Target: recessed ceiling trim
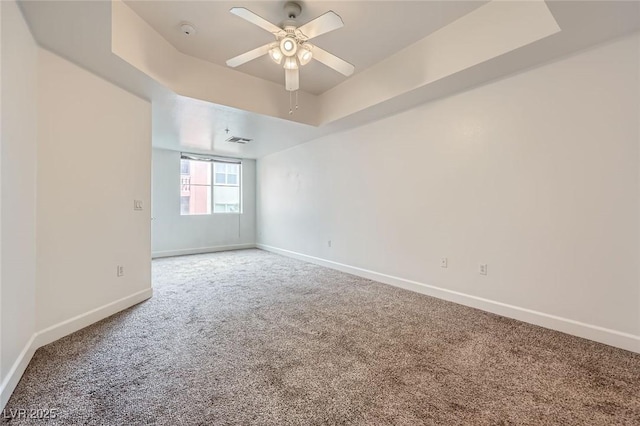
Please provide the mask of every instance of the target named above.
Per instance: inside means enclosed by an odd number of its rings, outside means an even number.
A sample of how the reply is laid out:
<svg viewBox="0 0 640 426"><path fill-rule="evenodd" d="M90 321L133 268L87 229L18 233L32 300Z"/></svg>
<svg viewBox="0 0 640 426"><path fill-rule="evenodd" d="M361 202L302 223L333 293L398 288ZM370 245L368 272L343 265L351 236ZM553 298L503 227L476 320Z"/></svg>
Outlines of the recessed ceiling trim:
<svg viewBox="0 0 640 426"><path fill-rule="evenodd" d="M520 1L494 1L482 6L372 67L356 75L320 96L300 92L299 97L300 108L294 116L289 114L289 102L283 97L282 87L274 83L231 70L181 53L124 3L114 1L112 21L113 52L181 95L271 116L318 126L336 121L390 100L479 64L493 59L561 31L544 0Z"/></svg>
<svg viewBox="0 0 640 426"><path fill-rule="evenodd" d="M293 117L289 115L288 94L282 91L281 85L242 73L181 53L141 18L127 5L120 1L113 1L112 6L112 52L130 64L178 94L252 112L317 126L319 117L317 96L300 91L298 95L300 103L304 108L299 109Z"/></svg>
<svg viewBox="0 0 640 426"><path fill-rule="evenodd" d="M503 1L495 0L486 4L372 67L364 71L321 95L320 100L323 110L322 123L332 122L420 88L543 39L559 32L560 28L544 0L520 1ZM377 87L381 90L371 90Z"/></svg>

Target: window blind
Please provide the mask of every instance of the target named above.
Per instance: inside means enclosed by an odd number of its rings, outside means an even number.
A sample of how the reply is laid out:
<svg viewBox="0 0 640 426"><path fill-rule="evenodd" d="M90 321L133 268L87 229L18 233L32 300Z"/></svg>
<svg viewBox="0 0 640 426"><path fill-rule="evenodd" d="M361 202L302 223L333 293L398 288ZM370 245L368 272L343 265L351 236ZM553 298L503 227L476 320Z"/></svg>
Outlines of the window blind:
<svg viewBox="0 0 640 426"><path fill-rule="evenodd" d="M201 154L186 153L182 152L181 155L181 159L211 162L216 162L232 164L241 164L242 160L237 158L217 156L213 156Z"/></svg>

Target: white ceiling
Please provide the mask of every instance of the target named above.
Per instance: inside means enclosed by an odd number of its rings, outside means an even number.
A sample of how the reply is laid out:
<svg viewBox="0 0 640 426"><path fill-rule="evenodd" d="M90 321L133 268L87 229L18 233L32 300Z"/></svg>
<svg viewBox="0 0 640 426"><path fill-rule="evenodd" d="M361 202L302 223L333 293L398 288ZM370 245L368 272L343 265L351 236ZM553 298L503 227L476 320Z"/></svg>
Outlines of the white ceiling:
<svg viewBox="0 0 640 426"><path fill-rule="evenodd" d="M182 96L165 94L153 100L153 143L155 147L199 153L209 153L237 157L259 158L270 153L286 149L302 141L322 134L324 129L264 115L260 115ZM225 140L232 136L238 136L254 140L246 145L231 143Z"/></svg>
<svg viewBox="0 0 640 426"><path fill-rule="evenodd" d="M304 10L298 20L300 26L331 9L340 15L345 24L343 28L320 36L313 40L315 44L355 65L356 73L360 72L483 5L486 1L471 0L467 1L310 1L300 2ZM273 41L273 35L230 13L230 7L245 7L276 25L280 25L286 17L283 8L285 1L213 1L137 1L125 0L126 4L168 41L181 52L223 66L226 60L257 47ZM301 68L300 79L301 90L314 94L321 94L345 80L344 76L315 61ZM274 64L266 55L239 67L239 71L284 85L284 72L281 66ZM197 26L197 34L187 37L180 30L180 25L184 20Z"/></svg>
<svg viewBox="0 0 640 426"><path fill-rule="evenodd" d="M20 1L20 5L37 43L127 90L153 102L153 144L158 147L252 158L258 158L329 133L347 129L459 91L465 90L494 79L562 57L570 53L640 29L640 3L633 1L546 1L562 31L552 36L496 60L430 85L327 125L315 127L176 95L149 76L112 53L111 1L54 1ZM374 36L399 45L396 36L408 43L413 31L422 31L417 28L405 28L399 23L402 10L412 20L418 14L406 12L413 7L429 8L444 21L451 18L449 4L458 2L443 1L351 2L314 2L319 9L307 9L301 17L305 20L313 18L328 9L327 4L344 18L346 27L335 32L336 38L342 30L369 31L370 18L361 17L378 15L377 20L385 22L384 8L395 3L395 23L400 31L387 30ZM375 50L375 44L363 42L359 45L343 45L338 41L333 48L323 43L332 33L318 38L318 46L330 48L348 60L376 61L370 56L358 57L360 51ZM230 3L222 1L223 9L215 18L237 27L256 38L245 41L250 48L268 34L246 22L227 13ZM227 126L238 136L256 138L247 146L225 143ZM162 9L166 3L178 6L183 3L188 11L193 2L149 1L147 7ZM183 16L178 12L170 24L175 26L182 19L192 20L203 32L203 24L194 16ZM260 14L260 9L252 3L233 2L233 5L246 5ZM258 2L257 6L264 7L274 2ZM351 10L367 10L359 15ZM361 73L365 65L356 63ZM278 20L265 12L265 18ZM281 4L271 12L277 14Z"/></svg>

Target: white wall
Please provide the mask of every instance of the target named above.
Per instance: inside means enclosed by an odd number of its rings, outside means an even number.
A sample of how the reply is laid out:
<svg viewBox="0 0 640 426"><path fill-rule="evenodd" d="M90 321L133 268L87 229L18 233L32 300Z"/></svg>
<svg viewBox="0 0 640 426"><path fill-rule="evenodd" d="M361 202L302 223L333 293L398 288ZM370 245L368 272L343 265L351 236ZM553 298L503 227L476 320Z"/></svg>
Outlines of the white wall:
<svg viewBox="0 0 640 426"><path fill-rule="evenodd" d="M4 391L10 372L35 331L36 243L36 180L37 106L36 83L37 47L15 2L1 1L0 5L1 25L1 133L0 139L1 151L0 179L1 209L0 218L1 252L0 281L1 285L0 380Z"/></svg>
<svg viewBox="0 0 640 426"><path fill-rule="evenodd" d="M639 217L639 76L639 38L637 34L558 61L343 133L331 135L258 160L258 243L264 247L325 264L388 282L627 348L640 351ZM478 275L478 263L488 263L488 276ZM449 268L439 266L440 257L449 257Z"/></svg>
<svg viewBox="0 0 640 426"><path fill-rule="evenodd" d="M188 254L238 248L254 247L255 241L255 160L242 160L242 193L243 211L242 215L232 214L220 214L185 216L180 216L180 152L153 148L153 219L152 251L154 257Z"/></svg>
<svg viewBox="0 0 640 426"><path fill-rule="evenodd" d="M37 328L42 330L117 301L143 294L149 295L151 285L150 266L151 107L150 103L137 97L45 50L40 50L38 81L39 111L37 124L39 135L38 151L37 262ZM133 211L134 198L143 201L144 211ZM124 265L124 277L116 277L117 265Z"/></svg>

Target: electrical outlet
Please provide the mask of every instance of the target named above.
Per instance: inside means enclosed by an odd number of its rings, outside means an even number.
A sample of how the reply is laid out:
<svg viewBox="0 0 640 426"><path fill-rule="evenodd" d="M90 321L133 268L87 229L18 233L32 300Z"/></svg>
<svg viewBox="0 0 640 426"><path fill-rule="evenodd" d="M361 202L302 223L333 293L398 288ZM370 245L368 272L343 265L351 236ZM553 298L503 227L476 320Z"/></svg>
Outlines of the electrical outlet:
<svg viewBox="0 0 640 426"><path fill-rule="evenodd" d="M118 265L117 268L117 277L121 277L124 276L124 266L120 265Z"/></svg>
<svg viewBox="0 0 640 426"><path fill-rule="evenodd" d="M479 264L479 273L482 275L487 275L487 264Z"/></svg>
<svg viewBox="0 0 640 426"><path fill-rule="evenodd" d="M448 259L446 257L442 257L440 261L440 267L445 268L449 267L448 266Z"/></svg>
<svg viewBox="0 0 640 426"><path fill-rule="evenodd" d="M330 249L332 246L332 241L330 240L328 240L327 244Z"/></svg>

